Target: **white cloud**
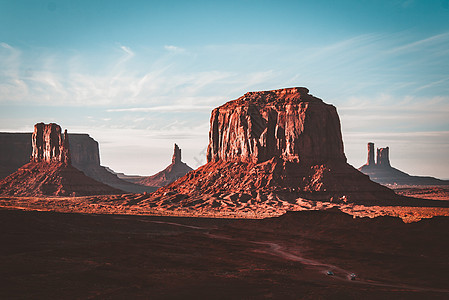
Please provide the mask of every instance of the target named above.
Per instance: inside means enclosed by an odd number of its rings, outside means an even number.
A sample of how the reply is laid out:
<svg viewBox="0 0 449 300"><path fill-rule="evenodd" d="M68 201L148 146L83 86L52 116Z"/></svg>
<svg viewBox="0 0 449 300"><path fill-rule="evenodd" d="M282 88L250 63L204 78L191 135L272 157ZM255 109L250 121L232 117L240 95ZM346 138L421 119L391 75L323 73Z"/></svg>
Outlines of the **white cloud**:
<svg viewBox="0 0 449 300"><path fill-rule="evenodd" d="M14 50L14 48L8 44L4 42L2 42L1 41L0 46L6 49L13 50Z"/></svg>
<svg viewBox="0 0 449 300"><path fill-rule="evenodd" d="M387 51L385 52L391 54L417 50L418 49L424 46L428 46L432 45L434 46L442 43L447 44L448 41L449 43L449 32L446 32L441 34L435 35L416 41L403 45L394 48Z"/></svg>
<svg viewBox="0 0 449 300"><path fill-rule="evenodd" d="M127 54L132 57L133 56L136 54L129 48L130 47L124 46L123 45L119 47Z"/></svg>
<svg viewBox="0 0 449 300"><path fill-rule="evenodd" d="M210 106L186 105L171 105L167 106L162 106L148 107L128 108L112 109L108 109L107 112L159 112L185 112L206 111L210 111L214 108Z"/></svg>
<svg viewBox="0 0 449 300"><path fill-rule="evenodd" d="M170 52L177 53L182 53L186 51L184 48L179 47L171 45L168 45L164 46L164 49Z"/></svg>

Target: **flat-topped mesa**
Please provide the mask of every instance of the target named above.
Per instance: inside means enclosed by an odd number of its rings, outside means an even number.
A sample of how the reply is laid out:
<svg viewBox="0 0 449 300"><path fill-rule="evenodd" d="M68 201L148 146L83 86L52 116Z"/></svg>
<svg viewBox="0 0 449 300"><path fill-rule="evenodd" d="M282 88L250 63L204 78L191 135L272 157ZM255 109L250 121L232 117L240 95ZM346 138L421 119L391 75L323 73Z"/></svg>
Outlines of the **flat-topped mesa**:
<svg viewBox="0 0 449 300"><path fill-rule="evenodd" d="M172 159L172 163L174 164L181 163L181 150L175 142L174 147L174 153Z"/></svg>
<svg viewBox="0 0 449 300"><path fill-rule="evenodd" d="M67 130L65 130L64 135L61 132L61 127L54 123L47 124L41 123L37 123L34 127L34 131L32 135L32 150L31 161L38 162L61 162L67 164L71 164L69 145Z"/></svg>
<svg viewBox="0 0 449 300"><path fill-rule="evenodd" d="M213 110L211 115L208 152L207 157L208 162L221 160L226 161L236 160L243 161L264 162L276 156L286 160L302 162L308 164L321 164L329 161L336 162L346 162L343 145L339 118L335 107L325 103L320 99L308 94L309 90L303 87L258 92L250 92Z"/></svg>
<svg viewBox="0 0 449 300"><path fill-rule="evenodd" d="M378 166L387 167L391 167L389 157L389 147L385 147L387 148L378 148L377 151L377 164Z"/></svg>

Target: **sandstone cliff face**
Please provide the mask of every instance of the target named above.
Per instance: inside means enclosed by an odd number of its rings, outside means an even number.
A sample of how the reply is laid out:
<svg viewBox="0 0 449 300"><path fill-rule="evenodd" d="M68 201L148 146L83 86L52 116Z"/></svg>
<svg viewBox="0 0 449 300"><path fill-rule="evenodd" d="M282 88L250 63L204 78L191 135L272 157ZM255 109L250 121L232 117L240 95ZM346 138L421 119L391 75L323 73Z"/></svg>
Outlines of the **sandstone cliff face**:
<svg viewBox="0 0 449 300"><path fill-rule="evenodd" d="M226 161L235 160L258 162L263 162L275 157L306 163L320 163L328 161L339 162L347 162L344 153L338 114L334 106L326 104L320 99L308 94L308 88L291 88L272 91L247 93L243 96L213 110L211 115L208 152L207 156L208 162L222 160Z"/></svg>
<svg viewBox="0 0 449 300"><path fill-rule="evenodd" d="M368 143L367 148L368 146L368 152L367 165L373 165L375 164L374 155L374 143L370 143L372 142Z"/></svg>
<svg viewBox="0 0 449 300"><path fill-rule="evenodd" d="M4 178L18 170L22 166L30 161L32 151L31 144L31 133L0 133L0 179Z"/></svg>
<svg viewBox="0 0 449 300"><path fill-rule="evenodd" d="M378 148L377 151L377 165L385 167L388 167L392 165L390 165L389 154L389 147L385 147L387 148Z"/></svg>
<svg viewBox="0 0 449 300"><path fill-rule="evenodd" d="M32 151L31 160L35 162L51 162L55 161L70 164L70 152L67 131L62 134L60 126L54 123L47 124L39 123L34 126L34 131L32 137Z"/></svg>
<svg viewBox="0 0 449 300"><path fill-rule="evenodd" d="M71 133L73 134L69 134L70 142L70 148L72 163L74 166L81 170L84 166L93 165L100 165L100 161L99 146L98 142L91 137L87 134L75 134Z"/></svg>

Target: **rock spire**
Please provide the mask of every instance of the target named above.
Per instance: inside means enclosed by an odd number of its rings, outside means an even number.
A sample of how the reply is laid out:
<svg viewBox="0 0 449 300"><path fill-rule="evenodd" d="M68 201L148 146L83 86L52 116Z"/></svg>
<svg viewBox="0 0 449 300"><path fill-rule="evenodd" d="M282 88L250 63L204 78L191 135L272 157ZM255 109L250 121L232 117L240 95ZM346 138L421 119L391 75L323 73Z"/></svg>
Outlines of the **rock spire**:
<svg viewBox="0 0 449 300"><path fill-rule="evenodd" d="M181 163L181 150L175 142L174 147L174 153L172 158L172 162L173 164L180 163Z"/></svg>
<svg viewBox="0 0 449 300"><path fill-rule="evenodd" d="M369 142L367 148L368 146L368 156L366 165L373 165L375 164L374 155L374 143L370 142Z"/></svg>
<svg viewBox="0 0 449 300"><path fill-rule="evenodd" d="M377 151L377 165L384 167L390 167L389 152L389 147L385 147L387 148L378 148Z"/></svg>

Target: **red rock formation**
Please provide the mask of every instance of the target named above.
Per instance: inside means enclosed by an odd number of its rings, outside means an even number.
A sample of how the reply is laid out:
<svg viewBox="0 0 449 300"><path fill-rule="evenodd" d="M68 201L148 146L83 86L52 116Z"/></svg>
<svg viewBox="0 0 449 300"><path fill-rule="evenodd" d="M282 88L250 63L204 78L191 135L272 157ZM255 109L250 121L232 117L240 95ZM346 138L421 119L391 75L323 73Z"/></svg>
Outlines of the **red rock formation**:
<svg viewBox="0 0 449 300"><path fill-rule="evenodd" d="M0 195L19 196L76 196L97 195L122 194L123 191L111 187L95 180L87 176L82 172L70 165L60 162L55 161L50 163L44 162L35 162L33 161L23 166L19 170L0 181Z"/></svg>
<svg viewBox="0 0 449 300"><path fill-rule="evenodd" d="M207 159L211 161L238 159L244 161L263 162L275 157L312 164L329 161L338 162L347 162L344 153L339 118L334 106L326 104L320 99L308 94L308 88L292 88L272 91L248 93L238 99L227 103L213 110L211 118L211 127Z"/></svg>
<svg viewBox="0 0 449 300"><path fill-rule="evenodd" d="M176 143L174 146L174 153L172 159L172 163L167 167L163 170L154 175L137 180L132 182L143 185L153 187L161 187L169 184L193 170L192 168L185 163L181 161L181 150Z"/></svg>
<svg viewBox="0 0 449 300"><path fill-rule="evenodd" d="M60 126L53 123L47 124L41 123L35 124L34 131L32 137L32 154L31 159L35 162L48 162L56 161L65 163L70 165L70 158L69 145L68 140L67 131L62 135Z"/></svg>
<svg viewBox="0 0 449 300"><path fill-rule="evenodd" d="M181 163L181 150L175 142L174 147L174 153L172 159L172 164Z"/></svg>
<svg viewBox="0 0 449 300"><path fill-rule="evenodd" d="M367 165L373 165L375 164L374 155L374 143L370 143L372 142L368 143L368 152Z"/></svg>
<svg viewBox="0 0 449 300"><path fill-rule="evenodd" d="M385 147L387 148L378 148L377 151L377 165L384 167L390 167L389 152L389 147Z"/></svg>
<svg viewBox="0 0 449 300"><path fill-rule="evenodd" d="M13 173L17 171L20 167L29 162L32 152L31 139L32 133L0 133L0 179L4 178Z"/></svg>
<svg viewBox="0 0 449 300"><path fill-rule="evenodd" d="M339 119L336 108L309 94L307 88L291 88L264 92L248 93L238 99L227 103L212 111L207 159L208 163L149 196L141 205L159 206L171 203L180 207L194 205L204 207L218 208L222 205L229 206L241 201L264 206L277 205L285 201L296 201L301 198L314 200L337 201L375 201L381 199L395 199L394 192L374 182L348 164L344 152Z"/></svg>
<svg viewBox="0 0 449 300"><path fill-rule="evenodd" d="M374 156L373 158L374 147L374 143L368 143L368 163L362 166L358 170L370 177L370 179L378 183L388 185L393 185L394 187L408 185L449 185L449 180L442 180L428 176L412 176L391 166L389 156L389 147L377 149L377 163L373 164Z"/></svg>
<svg viewBox="0 0 449 300"><path fill-rule="evenodd" d="M64 142L70 140L69 146L70 152L71 164L76 168L88 176L96 180L108 185L127 192L134 193L153 192L156 188L139 185L121 179L116 175L106 170L106 168L100 165L99 143L87 134L67 133L68 139L64 138ZM29 162L32 155L32 133L0 133L0 179L4 178L15 172L21 167Z"/></svg>
<svg viewBox="0 0 449 300"><path fill-rule="evenodd" d="M19 170L0 181L0 194L6 195L25 196L56 195L82 195L105 194L118 194L123 192L109 186L94 180L75 168L71 164L69 138L66 130L62 136L60 126L53 123L49 124L37 123L32 138L32 149L31 162L18 169Z"/></svg>

